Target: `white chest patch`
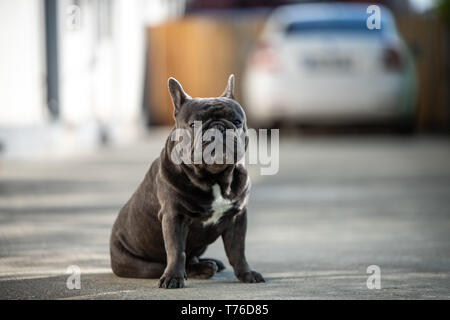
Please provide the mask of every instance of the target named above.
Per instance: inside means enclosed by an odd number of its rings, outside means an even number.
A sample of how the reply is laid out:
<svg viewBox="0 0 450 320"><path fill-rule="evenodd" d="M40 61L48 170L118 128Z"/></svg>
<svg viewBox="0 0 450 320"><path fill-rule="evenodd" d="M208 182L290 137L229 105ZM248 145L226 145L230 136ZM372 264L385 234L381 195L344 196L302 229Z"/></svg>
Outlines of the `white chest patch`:
<svg viewBox="0 0 450 320"><path fill-rule="evenodd" d="M224 199L222 196L220 186L217 184L215 184L212 189L214 198L212 205L213 214L212 215L209 219L203 222L203 226L210 224L216 224L223 214L225 212L232 207L230 200Z"/></svg>

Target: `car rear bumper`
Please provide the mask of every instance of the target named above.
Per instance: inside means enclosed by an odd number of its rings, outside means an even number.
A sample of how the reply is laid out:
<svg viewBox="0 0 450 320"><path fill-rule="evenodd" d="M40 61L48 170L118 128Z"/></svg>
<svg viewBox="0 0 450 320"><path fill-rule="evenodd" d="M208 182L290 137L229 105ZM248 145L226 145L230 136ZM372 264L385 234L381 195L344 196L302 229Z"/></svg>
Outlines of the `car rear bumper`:
<svg viewBox="0 0 450 320"><path fill-rule="evenodd" d="M347 122L377 122L411 118L413 110L412 88L407 86L404 78L401 74L393 76L368 79L366 83L355 81L336 81L332 80L320 81L288 81L281 84L278 79L267 77L252 77L246 91L246 101L249 120L254 122L291 121L336 123Z"/></svg>

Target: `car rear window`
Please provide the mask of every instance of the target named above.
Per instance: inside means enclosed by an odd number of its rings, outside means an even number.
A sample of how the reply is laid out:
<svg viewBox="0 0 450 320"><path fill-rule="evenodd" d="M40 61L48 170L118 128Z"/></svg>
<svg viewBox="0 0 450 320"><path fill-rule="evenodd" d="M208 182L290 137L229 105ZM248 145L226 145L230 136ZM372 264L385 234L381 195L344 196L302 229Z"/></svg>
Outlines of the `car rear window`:
<svg viewBox="0 0 450 320"><path fill-rule="evenodd" d="M380 34L383 29L383 24L381 25L381 29L369 29L367 26L366 20L356 20L324 20L295 22L288 25L285 32L289 35L293 35L297 34L306 33L318 32L319 33L324 32L328 33L332 32L341 33L365 33Z"/></svg>

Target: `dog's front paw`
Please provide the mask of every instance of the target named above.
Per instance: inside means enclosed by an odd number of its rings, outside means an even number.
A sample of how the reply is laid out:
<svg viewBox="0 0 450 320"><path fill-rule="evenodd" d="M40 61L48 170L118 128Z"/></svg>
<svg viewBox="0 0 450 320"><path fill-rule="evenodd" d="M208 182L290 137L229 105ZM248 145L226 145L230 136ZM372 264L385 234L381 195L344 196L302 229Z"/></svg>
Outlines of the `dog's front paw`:
<svg viewBox="0 0 450 320"><path fill-rule="evenodd" d="M159 288L165 288L169 289L176 288L184 288L184 279L186 279L186 273L182 273L166 272L168 273L164 273L160 279L158 284Z"/></svg>
<svg viewBox="0 0 450 320"><path fill-rule="evenodd" d="M255 271L250 271L242 273L241 273L237 275L238 279L242 282L247 283L258 283L265 282L265 281L262 275L259 273Z"/></svg>

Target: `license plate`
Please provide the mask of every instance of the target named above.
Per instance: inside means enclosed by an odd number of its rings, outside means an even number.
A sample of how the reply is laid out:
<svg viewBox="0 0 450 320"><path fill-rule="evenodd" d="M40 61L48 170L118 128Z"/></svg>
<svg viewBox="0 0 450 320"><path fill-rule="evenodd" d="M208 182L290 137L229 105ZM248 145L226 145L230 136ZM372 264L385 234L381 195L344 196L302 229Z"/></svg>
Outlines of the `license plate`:
<svg viewBox="0 0 450 320"><path fill-rule="evenodd" d="M304 58L302 63L307 69L312 70L329 70L344 71L348 71L352 69L353 63L351 59L343 57L323 58L315 58L312 57L308 58Z"/></svg>

